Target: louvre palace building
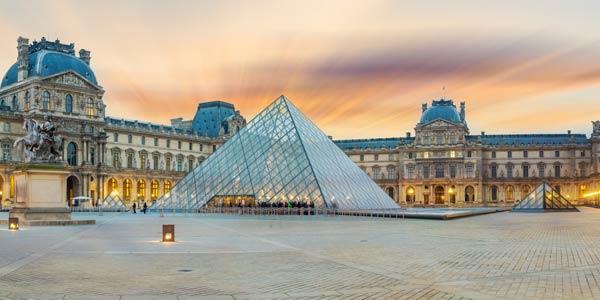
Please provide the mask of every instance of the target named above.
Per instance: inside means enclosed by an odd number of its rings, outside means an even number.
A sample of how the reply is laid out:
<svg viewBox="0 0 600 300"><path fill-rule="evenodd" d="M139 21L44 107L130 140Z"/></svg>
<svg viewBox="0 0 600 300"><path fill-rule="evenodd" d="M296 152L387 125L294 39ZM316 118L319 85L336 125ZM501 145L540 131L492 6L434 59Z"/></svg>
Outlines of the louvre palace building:
<svg viewBox="0 0 600 300"><path fill-rule="evenodd" d="M0 143L2 154L0 158L0 204L4 207L11 207L16 193L12 173L23 159L13 147L15 140L26 135L23 123L28 117L41 121L48 114L59 127L59 135L63 137L63 159L70 169L64 203L77 196L88 196L96 202L116 193L127 204L155 201L170 190L173 185L203 161L247 123L232 104L220 101L200 103L192 119L173 118L170 125L111 117L105 114L104 91L91 68L91 53L81 48L76 55L75 45L43 39L31 43L25 37L17 40L17 60L0 80ZM591 136L567 132L559 134L527 134L499 135L487 134L471 135L467 124L465 102L460 103L458 109L452 100L441 99L422 106L422 115L415 128L415 134L407 133L404 137L369 139L337 140L333 141L396 202L411 205L455 205L508 203L520 200L544 180L572 201L582 201L586 194L600 189L600 122L594 122Z"/></svg>

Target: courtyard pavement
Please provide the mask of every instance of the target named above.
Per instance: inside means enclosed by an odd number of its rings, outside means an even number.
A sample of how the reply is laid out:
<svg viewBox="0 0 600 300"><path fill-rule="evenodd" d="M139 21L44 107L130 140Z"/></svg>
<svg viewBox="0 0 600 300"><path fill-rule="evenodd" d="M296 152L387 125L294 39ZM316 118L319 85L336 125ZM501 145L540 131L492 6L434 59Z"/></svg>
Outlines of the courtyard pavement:
<svg viewBox="0 0 600 300"><path fill-rule="evenodd" d="M343 217L316 220L303 217L286 218L210 215L179 216L106 213L102 216L95 214L76 214L75 218L96 218L97 225L70 227L24 227L16 233L0 228L0 299L328 299L600 299L600 209L581 208L582 213L499 213L446 221L410 219L378 219ZM176 225L176 244L159 243L162 223Z"/></svg>

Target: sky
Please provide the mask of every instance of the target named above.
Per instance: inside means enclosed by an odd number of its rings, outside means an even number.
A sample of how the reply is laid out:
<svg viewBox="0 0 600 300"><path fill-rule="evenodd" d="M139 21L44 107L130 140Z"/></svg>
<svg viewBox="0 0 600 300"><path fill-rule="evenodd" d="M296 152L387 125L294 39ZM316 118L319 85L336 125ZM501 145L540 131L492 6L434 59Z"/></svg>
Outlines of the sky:
<svg viewBox="0 0 600 300"><path fill-rule="evenodd" d="M466 102L466 118L472 134L533 133L592 133L591 121L600 119L600 1L427 1L321 1L226 1L126 1L0 0L0 74L16 61L16 41L19 35L36 41L43 37L60 40L91 51L91 64L99 83L106 91L103 99L109 116L167 124L175 117L192 118L199 102L219 100L233 103L248 120L283 93L324 131L336 139L346 139L402 136L413 131L421 113L421 104L442 98Z"/></svg>

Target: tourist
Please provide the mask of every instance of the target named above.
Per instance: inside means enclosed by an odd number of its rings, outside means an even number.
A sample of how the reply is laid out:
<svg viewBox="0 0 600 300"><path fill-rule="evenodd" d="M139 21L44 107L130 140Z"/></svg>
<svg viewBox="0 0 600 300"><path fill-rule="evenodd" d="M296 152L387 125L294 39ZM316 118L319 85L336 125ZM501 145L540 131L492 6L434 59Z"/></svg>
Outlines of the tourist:
<svg viewBox="0 0 600 300"><path fill-rule="evenodd" d="M143 209L143 213L146 214L147 206L146 202L144 202Z"/></svg>
<svg viewBox="0 0 600 300"><path fill-rule="evenodd" d="M133 212L135 215L136 213L136 203L134 202L132 206Z"/></svg>

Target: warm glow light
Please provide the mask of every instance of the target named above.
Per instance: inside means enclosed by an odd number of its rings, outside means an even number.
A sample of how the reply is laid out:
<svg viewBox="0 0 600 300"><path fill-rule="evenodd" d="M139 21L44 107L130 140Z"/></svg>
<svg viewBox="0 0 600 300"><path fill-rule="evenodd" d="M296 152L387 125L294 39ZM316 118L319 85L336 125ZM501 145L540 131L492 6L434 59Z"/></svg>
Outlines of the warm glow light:
<svg viewBox="0 0 600 300"><path fill-rule="evenodd" d="M162 229L163 229L162 240L164 242L174 242L175 240L175 226L172 224L166 225L168 224L163 224Z"/></svg>
<svg viewBox="0 0 600 300"><path fill-rule="evenodd" d="M9 218L9 227L8 225L9 230L18 230L19 228L19 223L18 218L17 218L11 217L13 218Z"/></svg>
<svg viewBox="0 0 600 300"><path fill-rule="evenodd" d="M600 192L598 191L589 193L583 195L583 197L587 197L596 195L600 194Z"/></svg>

